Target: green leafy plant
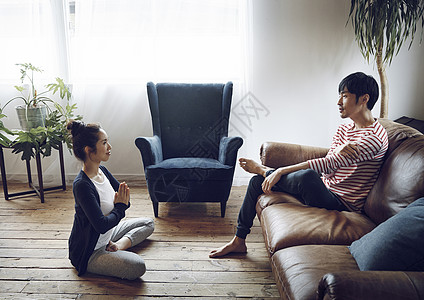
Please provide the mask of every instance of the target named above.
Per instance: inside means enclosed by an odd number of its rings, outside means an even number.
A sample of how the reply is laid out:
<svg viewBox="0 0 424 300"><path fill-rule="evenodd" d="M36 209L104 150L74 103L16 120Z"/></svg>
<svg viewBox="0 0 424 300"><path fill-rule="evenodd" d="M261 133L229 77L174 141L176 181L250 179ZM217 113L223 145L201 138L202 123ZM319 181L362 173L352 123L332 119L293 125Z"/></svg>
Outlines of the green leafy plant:
<svg viewBox="0 0 424 300"><path fill-rule="evenodd" d="M420 20L424 28L424 19L423 15L424 7L424 0L351 0L351 6L348 21L351 20L354 30L357 42L363 56L369 61L371 56L375 59L380 79L381 87L381 102L380 117L384 118L388 118L388 80L386 74L386 66L391 64L393 57L397 55L405 41L410 38L409 49L414 39L416 30Z"/></svg>
<svg viewBox="0 0 424 300"><path fill-rule="evenodd" d="M21 68L21 80L22 84L27 79L30 83L30 90L25 94L25 86L14 86L22 95L10 99L0 110L0 144L4 147L9 147L13 148L12 153L21 153L21 160L29 160L39 154L50 157L52 149L59 149L60 144L65 143L68 148L72 149L72 141L66 129L66 124L71 119L80 120L83 118L79 115L75 115L74 112L77 108L76 104L70 104L71 94L69 89L62 79L56 77L56 83L47 84L45 91L38 93L34 85L34 72L43 72L40 68L36 67L29 63L24 64L18 64ZM49 112L45 121L45 126L40 126L36 128L31 128L27 131L19 130L10 130L4 126L2 119L6 117L3 113L4 107L16 99L21 99L27 108L36 107L41 103L47 106ZM53 95L58 92L61 98L66 100L65 107L48 97L47 92ZM15 138L10 138L6 135L11 135Z"/></svg>
<svg viewBox="0 0 424 300"><path fill-rule="evenodd" d="M54 101L46 95L50 92L53 96L57 91L62 99L66 98L68 102L72 94L61 78L57 77L56 82L45 85L46 90L39 92L37 90L34 83L34 72L42 73L43 71L41 68L33 66L31 63L24 63L22 64L15 64L20 67L20 71L21 75L20 79L22 85L18 86L14 86L15 88L21 95L15 97L9 100L5 104L2 109L3 109L10 103L18 99L22 100L27 108L32 107L37 107L41 102L48 107L47 103L54 103ZM29 89L25 87L24 82L29 82Z"/></svg>
<svg viewBox="0 0 424 300"><path fill-rule="evenodd" d="M8 146L13 148L12 153L22 153L21 158L23 160L29 160L39 153L43 155L43 157L50 156L52 149L59 149L60 144L65 143L68 149L72 149L72 141L66 128L67 123L70 119L81 120L82 116L78 115L74 115L74 111L77 107L75 103L72 105L68 102L64 108L59 103L54 103L55 109L51 111L46 120L46 126L42 127L32 128L28 131L16 130L18 131L8 131L17 136L13 141L9 141Z"/></svg>

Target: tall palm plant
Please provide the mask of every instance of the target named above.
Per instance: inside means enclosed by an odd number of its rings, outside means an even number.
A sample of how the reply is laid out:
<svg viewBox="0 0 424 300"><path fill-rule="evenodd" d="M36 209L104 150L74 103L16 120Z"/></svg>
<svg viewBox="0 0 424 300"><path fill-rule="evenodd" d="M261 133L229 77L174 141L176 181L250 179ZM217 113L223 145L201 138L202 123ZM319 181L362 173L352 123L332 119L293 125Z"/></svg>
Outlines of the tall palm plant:
<svg viewBox="0 0 424 300"><path fill-rule="evenodd" d="M371 56L375 59L381 83L381 104L380 117L384 118L388 118L388 82L385 70L387 65L391 64L393 57L397 55L403 44L410 37L409 49L411 47L419 21L421 20L421 24L424 28L424 19L423 15L424 7L424 0L351 0L351 7L348 22L351 20L359 47L363 56L369 61Z"/></svg>

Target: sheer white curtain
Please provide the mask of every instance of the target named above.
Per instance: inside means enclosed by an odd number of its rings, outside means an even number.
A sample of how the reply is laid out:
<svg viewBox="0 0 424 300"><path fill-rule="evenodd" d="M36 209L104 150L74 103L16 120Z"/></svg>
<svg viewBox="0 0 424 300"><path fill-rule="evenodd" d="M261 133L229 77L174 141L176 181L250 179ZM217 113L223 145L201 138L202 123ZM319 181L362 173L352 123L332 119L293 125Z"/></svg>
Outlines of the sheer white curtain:
<svg viewBox="0 0 424 300"><path fill-rule="evenodd" d="M36 75L35 80L39 89L47 83L53 82L57 76L68 80L68 58L65 13L66 8L63 0L0 0L0 103L2 107L7 100L19 94L14 88L14 85L20 85L20 75L19 68L14 64L21 63L29 63L42 68L45 72ZM11 154L11 150L5 150L6 167L8 179L26 180L25 171L25 163L20 160L20 155ZM43 169L45 170L47 182L53 179L46 174L59 174L56 153L43 160ZM16 102L9 105L4 112L8 117L2 120L8 128L18 128L19 124L14 107L20 103ZM33 161L32 168L34 174L36 169Z"/></svg>
<svg viewBox="0 0 424 300"><path fill-rule="evenodd" d="M81 0L75 2L75 30L72 36L72 81L88 83L99 82L103 84L114 83L139 83L147 80L160 81L187 81L191 82L220 81L230 79L241 82L244 71L244 46L245 30L243 13L245 13L243 8L246 2L237 0L203 0L199 1L189 0L124 0L120 1L102 0Z"/></svg>
<svg viewBox="0 0 424 300"><path fill-rule="evenodd" d="M71 56L71 79L74 84L74 94L84 115L85 120L100 122L107 132L111 140L114 156L106 165L116 174L140 174L142 170L140 155L133 143L136 136L152 136L151 120L146 93L146 85L147 81L160 82L234 82L234 100L247 92L247 63L246 65L248 35L247 18L247 1L237 0L125 0L121 1L103 0L75 0L75 18L74 31L70 33Z"/></svg>
<svg viewBox="0 0 424 300"><path fill-rule="evenodd" d="M134 145L135 136L152 136L151 121L146 94L146 82L219 82L234 81L233 103L237 103L248 91L250 59L250 27L248 13L251 0L48 0L0 0L0 42L2 46L0 58L0 85L6 89L0 89L0 101L14 92L11 82L15 83L19 76L15 63L30 62L45 69L44 77L60 76L73 85L74 100L78 106L78 113L83 115L86 122L99 122L107 132L112 143L114 154L107 165L115 175L140 175L142 171L140 155ZM67 153L65 159L67 174L71 177L79 171L80 164ZM43 159L45 174L54 176L58 170L55 158ZM17 155L9 155L8 160L16 162ZM14 165L7 169L19 170Z"/></svg>
<svg viewBox="0 0 424 300"><path fill-rule="evenodd" d="M0 0L0 43L1 47L0 64L0 83L12 82L13 83L18 81L20 76L19 70L14 64L30 62L36 66L41 66L45 71L42 75L42 79L46 80L54 76L67 77L67 52L65 23L64 4L63 0L18 0Z"/></svg>

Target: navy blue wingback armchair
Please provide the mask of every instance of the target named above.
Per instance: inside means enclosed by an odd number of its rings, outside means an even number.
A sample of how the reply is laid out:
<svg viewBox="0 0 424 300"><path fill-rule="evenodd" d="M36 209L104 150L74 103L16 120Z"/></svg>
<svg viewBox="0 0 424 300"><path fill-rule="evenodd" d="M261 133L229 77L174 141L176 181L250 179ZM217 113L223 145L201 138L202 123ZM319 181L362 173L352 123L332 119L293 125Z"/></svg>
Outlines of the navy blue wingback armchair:
<svg viewBox="0 0 424 300"><path fill-rule="evenodd" d="M155 84L149 81L147 88L149 102L153 126L153 137L137 137L135 143L141 153L148 189L152 202L155 216L158 216L158 202L219 202L221 206L221 217L225 216L226 203L231 189L238 150L243 142L242 137L228 137L228 130L233 84L229 82L225 84L193 84L163 83Z"/></svg>

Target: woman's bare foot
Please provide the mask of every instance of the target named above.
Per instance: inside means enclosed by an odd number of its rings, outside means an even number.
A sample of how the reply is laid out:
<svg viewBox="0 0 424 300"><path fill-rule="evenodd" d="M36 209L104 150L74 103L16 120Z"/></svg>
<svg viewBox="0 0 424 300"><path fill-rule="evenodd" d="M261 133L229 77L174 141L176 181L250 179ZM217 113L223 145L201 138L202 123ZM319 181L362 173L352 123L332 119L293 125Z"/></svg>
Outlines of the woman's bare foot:
<svg viewBox="0 0 424 300"><path fill-rule="evenodd" d="M109 241L109 243L106 248L107 251L115 252L119 250L125 250L131 247L131 240L127 237L122 237L121 239L116 242Z"/></svg>
<svg viewBox="0 0 424 300"><path fill-rule="evenodd" d="M210 258L220 257L226 255L230 253L246 253L247 251L247 247L245 243L245 239L240 238L236 236L230 241L230 242L219 248L211 251L209 255Z"/></svg>
<svg viewBox="0 0 424 300"><path fill-rule="evenodd" d="M109 243L106 247L106 251L115 252L119 250L118 247L119 246L115 243L111 241L109 241Z"/></svg>
<svg viewBox="0 0 424 300"><path fill-rule="evenodd" d="M261 175L264 177L266 177L266 172L272 169L258 163L251 159L244 158L240 158L239 161L240 166L246 171L250 173Z"/></svg>

